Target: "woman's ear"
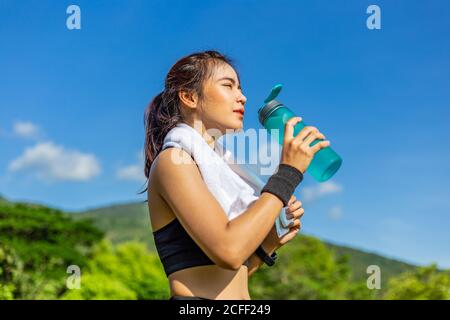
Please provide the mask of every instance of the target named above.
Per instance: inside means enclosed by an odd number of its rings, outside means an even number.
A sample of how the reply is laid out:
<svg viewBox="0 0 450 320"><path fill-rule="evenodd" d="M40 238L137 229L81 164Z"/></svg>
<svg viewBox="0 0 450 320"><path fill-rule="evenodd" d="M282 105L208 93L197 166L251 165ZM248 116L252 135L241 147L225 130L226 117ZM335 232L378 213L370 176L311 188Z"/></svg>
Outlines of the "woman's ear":
<svg viewBox="0 0 450 320"><path fill-rule="evenodd" d="M189 108L194 109L197 107L198 100L198 96L197 93L193 91L189 92L189 91L180 90L178 93L179 98L182 103Z"/></svg>

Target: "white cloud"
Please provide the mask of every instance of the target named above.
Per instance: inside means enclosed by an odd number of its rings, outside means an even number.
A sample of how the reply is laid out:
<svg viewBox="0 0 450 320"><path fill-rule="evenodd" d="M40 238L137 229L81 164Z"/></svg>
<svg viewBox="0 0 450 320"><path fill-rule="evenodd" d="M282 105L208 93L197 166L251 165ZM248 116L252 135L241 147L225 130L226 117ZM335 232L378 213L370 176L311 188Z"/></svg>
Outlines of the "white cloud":
<svg viewBox="0 0 450 320"><path fill-rule="evenodd" d="M328 214L328 217L333 220L338 220L342 218L342 208L339 206L335 206L331 208Z"/></svg>
<svg viewBox="0 0 450 320"><path fill-rule="evenodd" d="M136 153L136 159L137 157L139 163L121 167L117 170L116 174L116 177L121 180L144 182L145 182L146 178L144 174L144 158L143 151L140 151Z"/></svg>
<svg viewBox="0 0 450 320"><path fill-rule="evenodd" d="M122 180L136 181L143 182L146 180L145 176L143 172L143 167L138 165L130 165L118 169L117 172L117 177Z"/></svg>
<svg viewBox="0 0 450 320"><path fill-rule="evenodd" d="M307 202L311 202L330 194L338 193L342 191L343 187L333 182L324 182L312 187L305 187L300 190L300 192L302 196L303 201Z"/></svg>
<svg viewBox="0 0 450 320"><path fill-rule="evenodd" d="M101 170L100 165L94 155L90 154L84 154L76 150L68 150L61 146L56 145L52 142L39 143L32 147L26 149L24 153L16 159L10 162L8 170L12 172L27 171L34 172L39 179L50 181L86 181L99 174Z"/></svg>
<svg viewBox="0 0 450 320"><path fill-rule="evenodd" d="M34 124L30 122L26 122L18 121L20 122L15 122L13 126L13 133L17 135L24 138L37 138L40 132L39 127Z"/></svg>

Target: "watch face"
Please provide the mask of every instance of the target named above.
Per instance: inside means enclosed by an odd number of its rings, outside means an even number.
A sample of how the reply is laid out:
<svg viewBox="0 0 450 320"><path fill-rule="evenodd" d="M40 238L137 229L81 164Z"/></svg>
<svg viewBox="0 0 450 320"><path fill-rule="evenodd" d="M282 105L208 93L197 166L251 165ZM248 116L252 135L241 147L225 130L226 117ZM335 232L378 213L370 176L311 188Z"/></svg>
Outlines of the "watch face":
<svg viewBox="0 0 450 320"><path fill-rule="evenodd" d="M273 259L269 258L268 258L266 262L267 265L272 266L274 265L275 261Z"/></svg>

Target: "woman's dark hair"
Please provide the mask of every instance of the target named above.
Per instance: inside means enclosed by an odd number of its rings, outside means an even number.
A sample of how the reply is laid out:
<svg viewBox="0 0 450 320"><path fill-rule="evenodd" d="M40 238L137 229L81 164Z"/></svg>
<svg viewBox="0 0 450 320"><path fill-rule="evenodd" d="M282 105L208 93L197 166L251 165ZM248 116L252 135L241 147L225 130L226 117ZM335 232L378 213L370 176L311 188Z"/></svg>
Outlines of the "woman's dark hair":
<svg viewBox="0 0 450 320"><path fill-rule="evenodd" d="M151 165L161 150L166 134L179 123L183 121L181 110L181 103L178 95L179 91L195 92L198 96L200 102L203 98L203 83L212 76L216 65L226 63L234 68L232 60L226 56L214 50L209 50L202 52L197 52L184 57L177 61L170 69L166 77L163 91L155 96L145 111L144 119L145 131L145 137L144 156L145 162L144 173L147 179L147 188L140 193L147 191Z"/></svg>

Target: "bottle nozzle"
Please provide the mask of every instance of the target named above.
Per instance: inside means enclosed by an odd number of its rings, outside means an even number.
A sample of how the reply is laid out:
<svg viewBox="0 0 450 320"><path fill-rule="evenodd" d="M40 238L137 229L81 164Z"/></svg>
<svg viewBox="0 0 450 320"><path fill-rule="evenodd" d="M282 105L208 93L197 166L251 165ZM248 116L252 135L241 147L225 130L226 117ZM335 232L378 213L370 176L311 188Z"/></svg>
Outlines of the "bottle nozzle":
<svg viewBox="0 0 450 320"><path fill-rule="evenodd" d="M276 98L280 92L282 88L282 84L277 84L272 88L271 92L268 97L264 100L264 103L267 103Z"/></svg>

